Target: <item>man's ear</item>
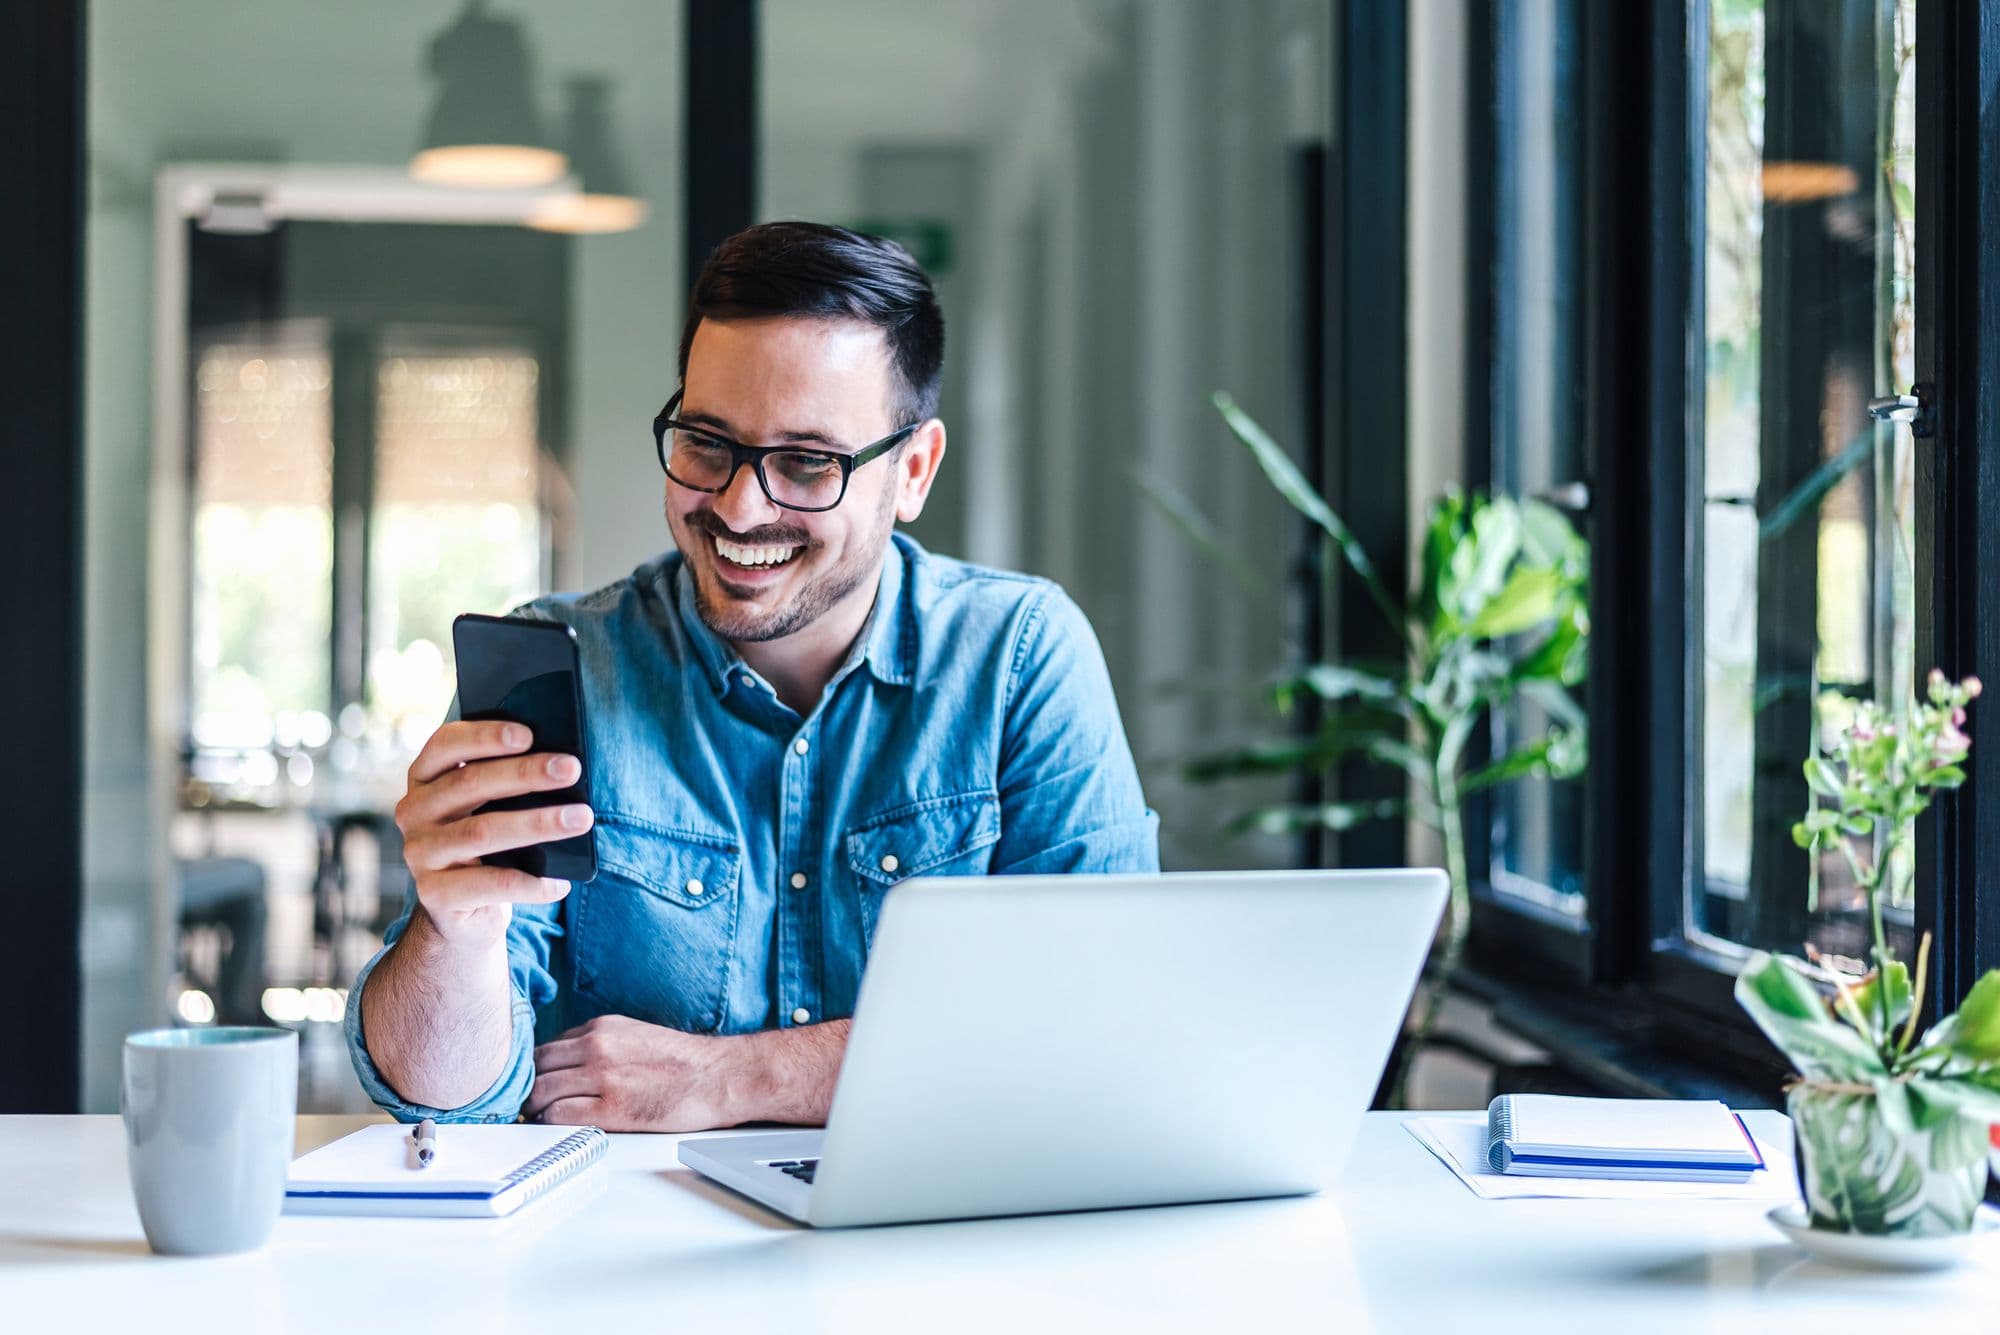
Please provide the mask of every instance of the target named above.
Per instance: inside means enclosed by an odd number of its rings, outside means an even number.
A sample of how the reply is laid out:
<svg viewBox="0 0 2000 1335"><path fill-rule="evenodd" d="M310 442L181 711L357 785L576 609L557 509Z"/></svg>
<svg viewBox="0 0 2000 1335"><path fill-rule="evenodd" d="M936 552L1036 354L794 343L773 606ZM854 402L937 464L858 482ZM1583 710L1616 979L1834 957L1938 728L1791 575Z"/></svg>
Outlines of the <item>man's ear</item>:
<svg viewBox="0 0 2000 1335"><path fill-rule="evenodd" d="M920 516L946 451L946 431L942 421L933 418L923 424L896 455L897 483L896 518L902 523L912 522Z"/></svg>

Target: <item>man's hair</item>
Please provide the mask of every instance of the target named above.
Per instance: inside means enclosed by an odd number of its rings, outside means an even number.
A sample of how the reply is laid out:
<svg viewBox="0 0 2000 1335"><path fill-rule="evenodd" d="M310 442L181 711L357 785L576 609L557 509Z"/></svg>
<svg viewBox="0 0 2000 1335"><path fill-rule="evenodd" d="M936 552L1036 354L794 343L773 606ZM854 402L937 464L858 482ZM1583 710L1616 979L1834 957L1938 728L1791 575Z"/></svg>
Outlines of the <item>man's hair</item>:
<svg viewBox="0 0 2000 1335"><path fill-rule="evenodd" d="M883 330L891 357L893 427L930 419L937 411L943 358L944 324L931 282L907 250L893 241L826 224L786 221L755 225L726 239L712 252L694 283L679 351L679 375L685 381L691 348L701 320L776 317L847 319L868 323Z"/></svg>

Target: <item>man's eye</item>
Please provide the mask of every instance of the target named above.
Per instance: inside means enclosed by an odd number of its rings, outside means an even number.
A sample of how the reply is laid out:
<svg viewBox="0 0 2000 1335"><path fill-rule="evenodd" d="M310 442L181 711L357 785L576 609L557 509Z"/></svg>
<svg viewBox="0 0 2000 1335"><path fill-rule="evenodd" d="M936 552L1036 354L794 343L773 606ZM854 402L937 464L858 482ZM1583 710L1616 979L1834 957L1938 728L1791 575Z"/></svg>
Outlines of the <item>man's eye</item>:
<svg viewBox="0 0 2000 1335"><path fill-rule="evenodd" d="M810 482L826 478L838 473L838 464L832 459L825 456L805 454L784 454L774 457L778 470L789 480L800 482Z"/></svg>

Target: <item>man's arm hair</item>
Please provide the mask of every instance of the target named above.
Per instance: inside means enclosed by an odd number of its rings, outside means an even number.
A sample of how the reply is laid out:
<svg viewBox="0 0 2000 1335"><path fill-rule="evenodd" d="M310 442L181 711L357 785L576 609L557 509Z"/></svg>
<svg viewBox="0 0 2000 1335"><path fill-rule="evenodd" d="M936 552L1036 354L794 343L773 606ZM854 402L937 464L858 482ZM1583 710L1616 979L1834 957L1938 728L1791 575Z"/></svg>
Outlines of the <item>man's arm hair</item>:
<svg viewBox="0 0 2000 1335"><path fill-rule="evenodd" d="M408 927L368 976L361 1000L362 1027L369 1056L386 1082L408 1102L443 1109L462 1107L490 1088L507 1068L513 1047L512 990L504 937L480 957L462 957L437 933L421 906L413 911Z"/></svg>

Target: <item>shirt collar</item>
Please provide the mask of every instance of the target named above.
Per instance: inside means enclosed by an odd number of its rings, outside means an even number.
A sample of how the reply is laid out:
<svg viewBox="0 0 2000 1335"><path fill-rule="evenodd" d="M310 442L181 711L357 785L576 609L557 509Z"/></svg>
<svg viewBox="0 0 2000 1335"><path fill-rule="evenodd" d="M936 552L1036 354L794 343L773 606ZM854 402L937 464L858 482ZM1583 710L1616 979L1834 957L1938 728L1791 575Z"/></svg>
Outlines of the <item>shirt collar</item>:
<svg viewBox="0 0 2000 1335"><path fill-rule="evenodd" d="M885 553L876 598L856 642L856 646L831 679L836 683L860 662L883 683L908 687L913 681L916 657L916 630L913 605L904 595L908 561L900 535L893 535ZM742 680L743 659L737 652L707 626L699 614L692 575L684 558L675 572L675 602L686 634L690 638L718 697Z"/></svg>

